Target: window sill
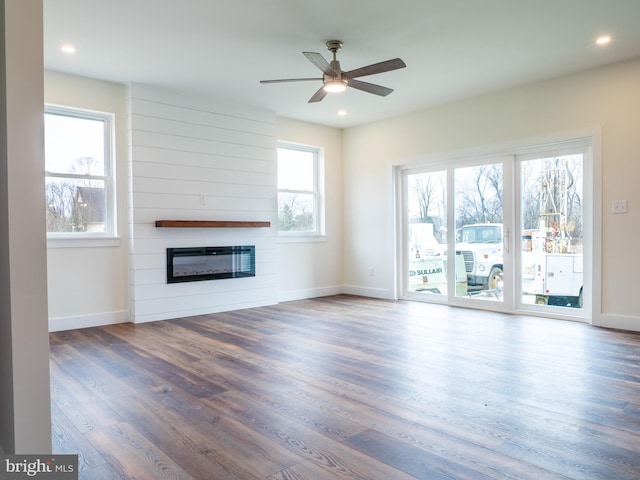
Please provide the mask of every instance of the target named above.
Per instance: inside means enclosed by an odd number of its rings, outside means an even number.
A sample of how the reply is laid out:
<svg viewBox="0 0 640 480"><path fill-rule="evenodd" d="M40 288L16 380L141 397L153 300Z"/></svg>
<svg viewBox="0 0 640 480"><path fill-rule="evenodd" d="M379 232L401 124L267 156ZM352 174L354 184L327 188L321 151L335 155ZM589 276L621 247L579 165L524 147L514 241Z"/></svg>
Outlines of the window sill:
<svg viewBox="0 0 640 480"><path fill-rule="evenodd" d="M278 237L278 243L321 243L327 241L327 235L293 234L280 234Z"/></svg>
<svg viewBox="0 0 640 480"><path fill-rule="evenodd" d="M47 237L47 248L51 249L62 248L87 248L110 247L119 247L121 244L121 239L118 237L85 237L81 238L59 237Z"/></svg>

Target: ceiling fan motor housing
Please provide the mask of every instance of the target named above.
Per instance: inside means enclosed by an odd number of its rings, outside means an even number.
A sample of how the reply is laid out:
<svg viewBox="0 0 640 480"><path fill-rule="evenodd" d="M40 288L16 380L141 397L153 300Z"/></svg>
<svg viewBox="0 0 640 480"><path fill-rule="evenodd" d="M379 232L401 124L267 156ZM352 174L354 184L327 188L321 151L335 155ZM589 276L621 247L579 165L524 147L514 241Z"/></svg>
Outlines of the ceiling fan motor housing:
<svg viewBox="0 0 640 480"><path fill-rule="evenodd" d="M336 52L341 50L343 43L342 41L336 40L330 40L326 42L327 49L331 52L335 54Z"/></svg>

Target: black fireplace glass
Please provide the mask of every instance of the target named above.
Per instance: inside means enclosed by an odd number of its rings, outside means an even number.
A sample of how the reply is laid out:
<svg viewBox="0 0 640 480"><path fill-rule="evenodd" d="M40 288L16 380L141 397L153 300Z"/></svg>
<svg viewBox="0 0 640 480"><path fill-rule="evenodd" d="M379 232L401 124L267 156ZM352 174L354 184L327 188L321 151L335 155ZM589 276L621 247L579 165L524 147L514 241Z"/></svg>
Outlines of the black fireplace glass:
<svg viewBox="0 0 640 480"><path fill-rule="evenodd" d="M167 283L174 283L233 278L255 276L255 246L251 245L236 246L195 247L175 248L167 248Z"/></svg>

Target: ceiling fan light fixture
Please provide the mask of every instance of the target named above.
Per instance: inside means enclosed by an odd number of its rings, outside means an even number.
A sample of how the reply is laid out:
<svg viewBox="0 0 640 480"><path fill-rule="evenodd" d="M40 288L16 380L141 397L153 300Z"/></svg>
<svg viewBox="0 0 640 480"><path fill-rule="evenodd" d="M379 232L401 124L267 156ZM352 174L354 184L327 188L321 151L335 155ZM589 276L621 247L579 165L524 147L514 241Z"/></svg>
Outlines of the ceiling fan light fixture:
<svg viewBox="0 0 640 480"><path fill-rule="evenodd" d="M347 83L346 80L333 80L325 83L323 87L324 90L329 93L337 93L345 91L347 87Z"/></svg>
<svg viewBox="0 0 640 480"><path fill-rule="evenodd" d="M296 78L265 80L260 80L260 83L275 83L322 80L322 86L309 98L308 103L315 103L321 101L330 93L344 92L347 87L384 97L392 93L393 89L360 80L357 78L391 71L406 67L405 63L399 58L384 61L347 71L343 71L335 54L342 48L342 41L332 40L326 43L328 49L332 54L333 59L329 62L318 52L302 52L307 59L323 73L322 78Z"/></svg>

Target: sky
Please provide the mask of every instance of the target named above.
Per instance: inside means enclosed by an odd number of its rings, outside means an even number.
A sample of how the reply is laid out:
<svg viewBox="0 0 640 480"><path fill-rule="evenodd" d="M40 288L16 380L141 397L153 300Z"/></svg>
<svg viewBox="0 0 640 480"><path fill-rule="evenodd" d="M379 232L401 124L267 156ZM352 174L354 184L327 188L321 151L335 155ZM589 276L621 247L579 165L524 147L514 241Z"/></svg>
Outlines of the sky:
<svg viewBox="0 0 640 480"><path fill-rule="evenodd" d="M91 172L73 172L98 175L104 175L104 122L95 120L59 115L45 114L45 156L46 168L47 172L66 173L71 173L70 167L76 159L90 157L94 159Z"/></svg>

